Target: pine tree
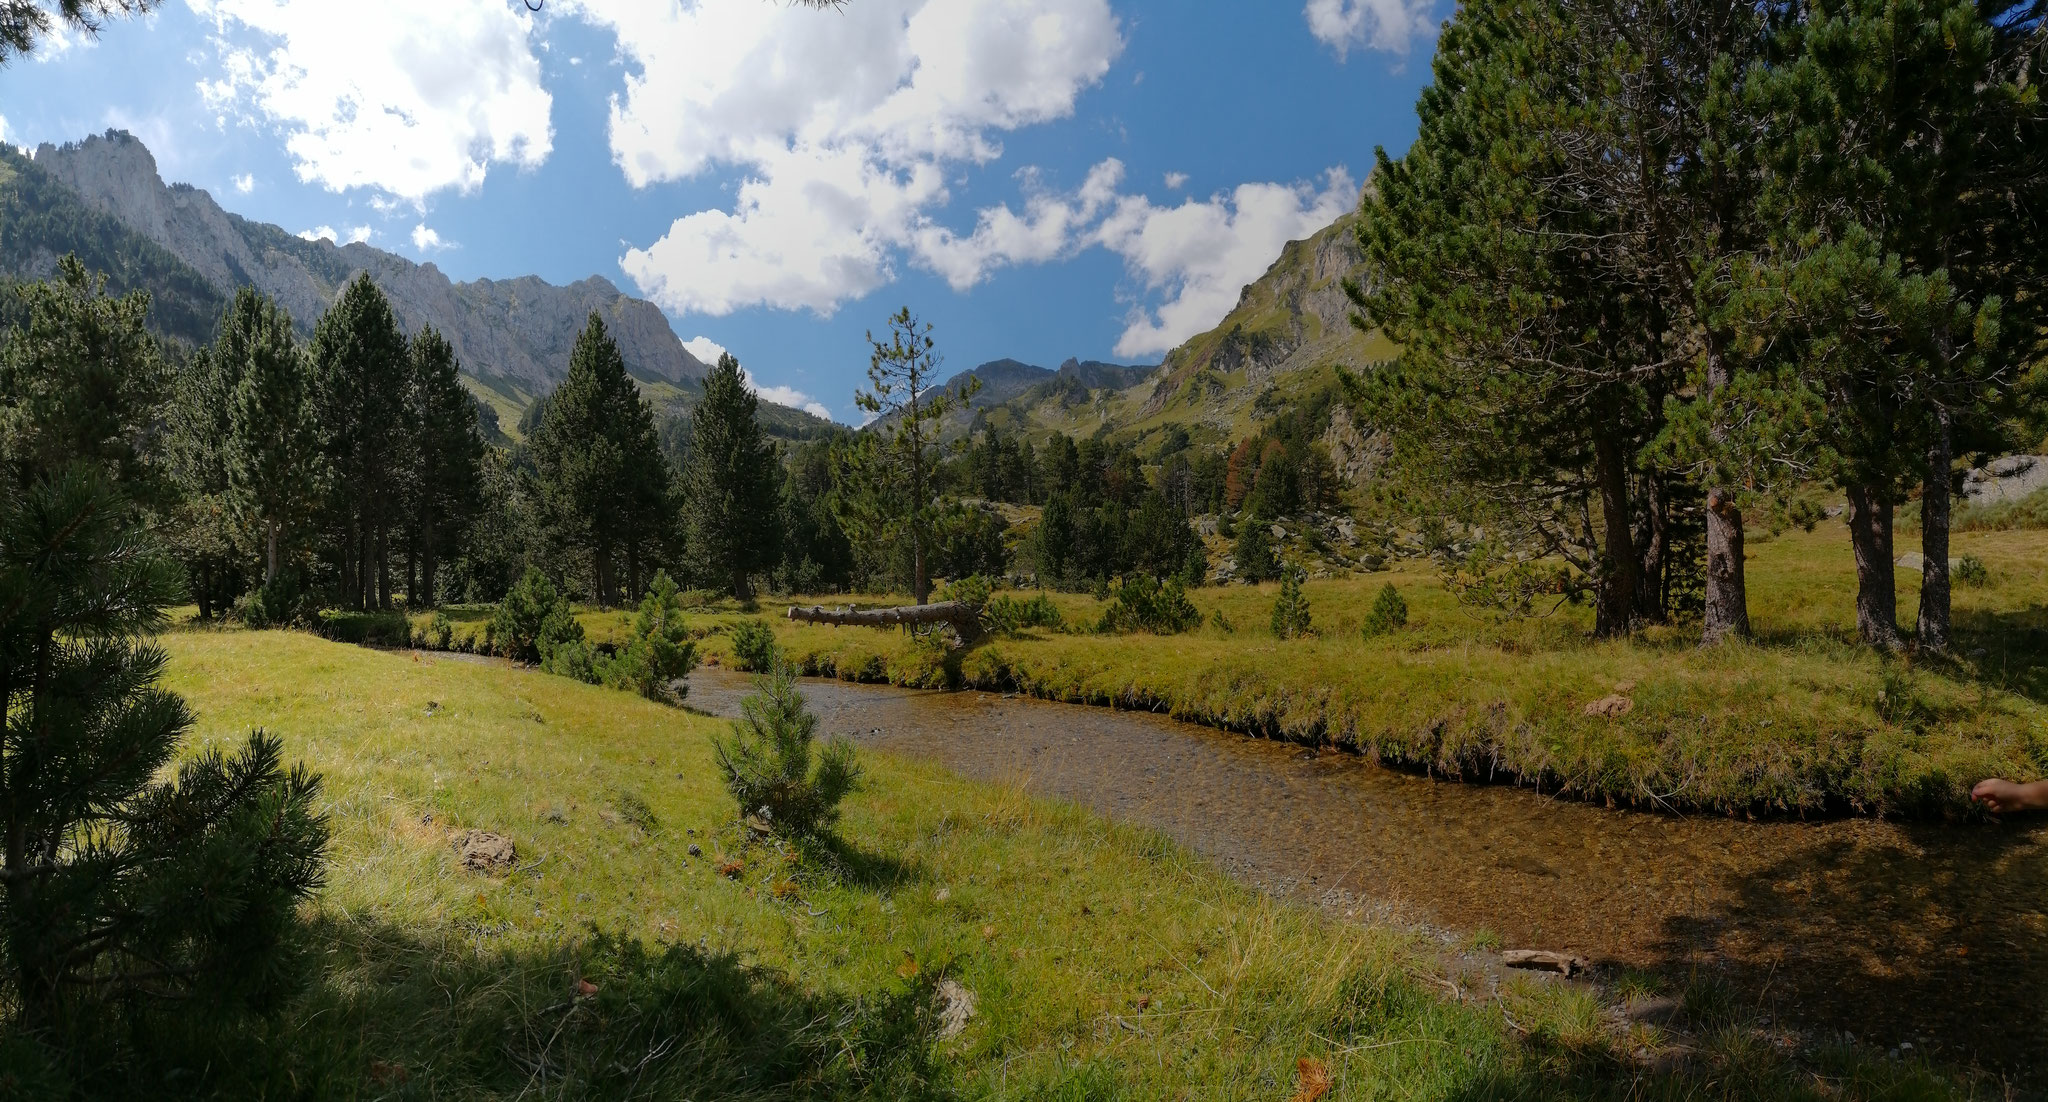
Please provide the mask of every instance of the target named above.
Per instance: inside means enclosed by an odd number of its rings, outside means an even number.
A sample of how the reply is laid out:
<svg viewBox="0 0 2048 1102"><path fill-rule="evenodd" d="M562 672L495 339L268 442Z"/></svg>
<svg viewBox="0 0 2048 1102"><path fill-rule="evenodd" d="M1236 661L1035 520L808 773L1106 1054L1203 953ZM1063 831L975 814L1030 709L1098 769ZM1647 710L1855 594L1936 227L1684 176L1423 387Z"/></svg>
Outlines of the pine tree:
<svg viewBox="0 0 2048 1102"><path fill-rule="evenodd" d="M392 588L389 557L391 529L402 519L403 481L411 435L406 401L410 351L386 298L365 272L348 285L317 326L312 351L314 366L313 404L324 456L332 478L328 512L331 552L340 577L342 605L359 609L390 608Z"/></svg>
<svg viewBox="0 0 2048 1102"><path fill-rule="evenodd" d="M1271 541L1268 521L1254 514L1241 519L1233 549L1236 577L1249 584L1254 584L1278 577L1280 568Z"/></svg>
<svg viewBox="0 0 2048 1102"><path fill-rule="evenodd" d="M553 391L531 438L543 526L554 544L574 557L588 571L592 594L602 605L616 604L622 590L635 596L668 537L673 518L671 481L652 410L629 375L621 353L595 311L576 341L565 380Z"/></svg>
<svg viewBox="0 0 2048 1102"><path fill-rule="evenodd" d="M286 533L312 514L319 486L319 444L309 398L309 366L294 337L289 316L276 303L251 288L240 288L223 318L211 360L237 378L228 401L228 430L222 451L227 475L226 500L243 525L258 533L263 551L265 584L278 577Z"/></svg>
<svg viewBox="0 0 2048 1102"><path fill-rule="evenodd" d="M44 0L0 0L0 66L33 52L38 42L61 28L89 36L96 36L109 17L141 14L153 10L161 0L57 0L53 6Z"/></svg>
<svg viewBox="0 0 2048 1102"><path fill-rule="evenodd" d="M941 458L940 425L945 415L967 403L980 385L977 378L956 394L935 386L941 362L930 325L918 322L907 306L889 319L886 340L877 340L871 332L870 390L856 392L856 405L878 419L877 426L862 436L860 446L849 452L847 527L859 533L857 541L883 546L904 545L909 562L909 584L916 603L926 604L931 590L929 565L935 544L934 530L948 508L940 483Z"/></svg>
<svg viewBox="0 0 2048 1102"><path fill-rule="evenodd" d="M838 818L838 804L858 787L861 774L852 742L840 736L826 745L821 755L814 752L816 716L810 711L789 665L780 664L758 683L757 691L742 702L742 717L732 722L730 736L715 739L714 752L719 771L737 802L741 817L760 815L774 832L789 837L812 837L829 832Z"/></svg>
<svg viewBox="0 0 2048 1102"><path fill-rule="evenodd" d="M1283 640L1304 637L1312 633L1312 620L1310 607L1301 588L1303 573L1299 567L1289 565L1281 570L1281 589L1271 615L1271 626L1275 637Z"/></svg>
<svg viewBox="0 0 2048 1102"><path fill-rule="evenodd" d="M483 466L486 449L477 421L476 404L458 377L460 369L451 345L432 326L425 326L412 339L409 358L408 421L415 435L409 453L413 465L407 476L408 602L431 608L438 601L437 579L442 563L459 551L482 505Z"/></svg>
<svg viewBox="0 0 2048 1102"><path fill-rule="evenodd" d="M157 351L144 330L147 295L108 300L75 262L64 262L58 282L26 288L28 322L0 347L0 593L0 744L0 933L4 933L6 1002L32 1027L58 1029L155 998L180 997L188 1010L270 993L288 976L290 936L298 904L320 884L328 829L317 811L318 781L299 767L282 768L277 740L258 730L232 755L216 747L186 759L166 778L192 720L183 702L157 685L168 656L147 639L181 591L179 573L143 523L161 485L145 450L162 416Z"/></svg>
<svg viewBox="0 0 2048 1102"><path fill-rule="evenodd" d="M683 475L687 544L701 576L726 584L736 599L751 599L753 575L772 568L780 556L778 458L757 421L757 397L747 384L736 359L725 353L704 380L704 395L692 413L691 456Z"/></svg>

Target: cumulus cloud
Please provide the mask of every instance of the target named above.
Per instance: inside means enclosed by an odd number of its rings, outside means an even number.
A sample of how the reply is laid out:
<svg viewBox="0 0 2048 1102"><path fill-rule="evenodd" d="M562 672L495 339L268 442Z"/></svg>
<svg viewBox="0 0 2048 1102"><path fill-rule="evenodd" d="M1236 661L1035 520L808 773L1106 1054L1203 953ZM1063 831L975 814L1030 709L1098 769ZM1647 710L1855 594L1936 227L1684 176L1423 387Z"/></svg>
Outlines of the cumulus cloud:
<svg viewBox="0 0 2048 1102"><path fill-rule="evenodd" d="M422 223L416 225L411 234L412 243L417 251L425 252L452 247L452 243L444 242L438 232Z"/></svg>
<svg viewBox="0 0 2048 1102"><path fill-rule="evenodd" d="M199 88L215 112L281 127L300 179L337 191L366 187L419 204L429 195L451 187L468 193L481 185L492 163L538 166L552 151L551 98L540 82L540 68L528 37L533 23L524 10L497 0L442 0L426 5L407 0L365 0L341 5L327 0L185 0L192 11L213 22L220 71Z"/></svg>
<svg viewBox="0 0 2048 1102"><path fill-rule="evenodd" d="M1037 174L1027 170L1025 211L1021 215L1004 206L981 210L974 233L963 239L944 228L930 227L916 234L915 251L920 262L945 278L956 291L971 287L996 268L1013 264L1046 262L1069 254L1080 242L1081 231L1115 201L1125 170L1120 161L1111 158L1092 168L1080 189L1072 196L1056 196L1037 187Z"/></svg>
<svg viewBox="0 0 2048 1102"><path fill-rule="evenodd" d="M805 411L823 419L832 420L833 416L829 409L802 391L786 386L762 386L743 365L740 372L746 383L762 399L778 405ZM699 360L707 364L713 364L729 350L709 338L701 335L683 342L684 348Z"/></svg>
<svg viewBox="0 0 2048 1102"><path fill-rule="evenodd" d="M1179 190L1187 184L1189 177L1185 172L1167 172L1164 177L1165 186L1170 190Z"/></svg>
<svg viewBox="0 0 2048 1102"><path fill-rule="evenodd" d="M238 193L247 194L253 191L255 182L252 174L240 174L232 177L231 182L234 188Z"/></svg>
<svg viewBox="0 0 2048 1102"><path fill-rule="evenodd" d="M7 121L4 116L0 116L0 141L4 141L8 140L8 130Z"/></svg>
<svg viewBox="0 0 2048 1102"><path fill-rule="evenodd" d="M1003 132L1072 115L1078 94L1100 81L1124 46L1120 27L1106 0L864 0L836 14L766 3L650 3L645 0L575 0L568 11L615 32L627 69L624 91L612 101L609 134L614 158L629 183L642 187L729 166L745 173L729 210L701 210L678 219L658 242L628 252L621 262L642 291L672 311L719 315L754 304L825 314L891 280L899 255L926 239L939 251L946 241L931 238L931 210L945 203L947 166L987 163L1000 155Z"/></svg>
<svg viewBox="0 0 2048 1102"><path fill-rule="evenodd" d="M1431 35L1436 27L1432 16L1436 5L1430 0L1308 0L1303 12L1313 35L1345 57L1353 46L1395 53L1406 53L1412 39Z"/></svg>
<svg viewBox="0 0 2048 1102"><path fill-rule="evenodd" d="M1096 241L1122 256L1129 272L1150 293L1166 296L1161 306L1135 309L1114 349L1119 356L1159 355L1218 322L1235 304L1243 287L1267 269L1287 241L1303 238L1334 221L1356 202L1356 189L1347 171L1333 168L1321 185L1252 183L1201 202L1190 199L1175 207L1159 207L1142 197L1124 197L1097 230Z"/></svg>
<svg viewBox="0 0 2048 1102"><path fill-rule="evenodd" d="M334 244L350 244L368 242L372 235L372 228L366 224L347 230L344 241L343 235L331 226L322 225L315 228L298 232L297 236L308 241L324 240Z"/></svg>

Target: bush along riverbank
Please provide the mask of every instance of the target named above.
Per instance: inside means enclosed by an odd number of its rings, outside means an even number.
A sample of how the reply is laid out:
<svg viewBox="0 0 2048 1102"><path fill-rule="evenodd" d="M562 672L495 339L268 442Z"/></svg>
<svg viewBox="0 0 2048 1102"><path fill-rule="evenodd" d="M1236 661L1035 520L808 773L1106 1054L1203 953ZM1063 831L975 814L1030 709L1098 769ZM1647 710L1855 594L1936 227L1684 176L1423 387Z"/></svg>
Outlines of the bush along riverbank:
<svg viewBox="0 0 2048 1102"><path fill-rule="evenodd" d="M2048 567L2025 531L1971 532L1958 537L1958 551L1985 564L1982 583L1957 590L1957 651L1937 660L1879 654L1857 644L1849 617L1854 580L1837 532L1793 533L1761 544L1750 566L1757 641L1702 649L1683 626L1647 629L1628 641L1590 641L1583 608L1515 620L1489 619L1460 604L1431 573L1413 573L1171 592L1118 588L1100 600L1073 594L996 594L986 600L1000 631L966 650L903 632L790 623L786 608L812 600L767 600L751 611L696 595L669 595L668 607L685 609L684 628L667 630L704 660L750 669L764 631L805 675L922 688L1015 692L1049 700L1147 711L1243 734L1340 748L1450 781L1523 784L1547 793L1649 810L1780 816L1873 815L1937 818L1974 816L1967 789L1982 776L2040 777L2048 766ZM321 632L344 641L497 654L525 643L496 637L492 608L457 608L422 614L326 614ZM571 675L634 646L634 613L569 609L561 605L585 662L556 664ZM1282 639L1270 627L1280 603L1312 626ZM862 597L863 607L905 603L900 598ZM1158 621L1155 630L1114 630Z"/></svg>
<svg viewBox="0 0 2048 1102"><path fill-rule="evenodd" d="M1028 628L958 654L903 634L791 624L764 608L785 652L809 675L918 687L1017 692L1049 700L1143 710L1250 735L1347 748L1390 764L1453 780L1518 784L1616 806L1747 815L1970 816L1968 787L1986 775L2038 777L2048 768L2048 568L2025 532L1971 533L1958 548L1988 564L1986 584L1957 592L1959 640L1954 657L1885 656L1856 644L1849 619L1854 580L1837 532L1783 536L1758 548L1750 567L1758 641L1702 650L1683 628L1653 628L1628 641L1591 642L1576 608L1522 621L1492 622L1461 606L1430 574L1312 581L1302 585L1317 634L1280 640L1267 629L1280 586L1214 588L1189 594L1204 626L1188 634L1103 634L1089 630L1104 606L1085 597L1056 597L1069 628ZM1408 611L1406 624L1388 629L1383 594L1391 580Z"/></svg>

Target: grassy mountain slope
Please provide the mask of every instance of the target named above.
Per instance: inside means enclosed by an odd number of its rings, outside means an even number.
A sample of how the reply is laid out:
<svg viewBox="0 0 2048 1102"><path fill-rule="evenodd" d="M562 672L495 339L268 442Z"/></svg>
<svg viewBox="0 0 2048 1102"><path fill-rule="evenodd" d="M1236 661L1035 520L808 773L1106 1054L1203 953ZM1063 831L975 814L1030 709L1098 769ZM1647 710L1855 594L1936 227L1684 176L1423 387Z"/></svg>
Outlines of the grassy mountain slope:
<svg viewBox="0 0 2048 1102"><path fill-rule="evenodd" d="M983 413L988 423L1006 432L1030 436L1058 432L1079 436L1103 434L1142 441L1172 425L1185 426L1196 443L1215 443L1248 435L1287 407L1335 385L1334 365L1359 365L1390 359L1398 350L1380 335L1360 332L1350 321L1352 307L1341 286L1345 278L1368 278L1353 233L1357 218L1348 214L1305 240L1290 242L1266 272L1244 288L1236 307L1215 327L1172 350L1160 368L1141 379L1054 379L991 406Z"/></svg>

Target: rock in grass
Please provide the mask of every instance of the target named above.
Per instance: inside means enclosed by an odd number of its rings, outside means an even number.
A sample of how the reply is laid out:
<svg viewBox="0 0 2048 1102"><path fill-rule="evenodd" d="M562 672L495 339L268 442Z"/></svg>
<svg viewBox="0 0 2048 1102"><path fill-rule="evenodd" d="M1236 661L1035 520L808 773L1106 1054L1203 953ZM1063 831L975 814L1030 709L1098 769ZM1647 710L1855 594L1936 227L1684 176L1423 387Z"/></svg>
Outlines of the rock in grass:
<svg viewBox="0 0 2048 1102"><path fill-rule="evenodd" d="M1568 977L1587 971L1591 963L1582 958L1562 953L1539 950L1506 950L1501 953L1502 963L1508 967L1544 971L1554 971Z"/></svg>
<svg viewBox="0 0 2048 1102"><path fill-rule="evenodd" d="M975 1000L971 991L952 979L947 979L940 982L936 990L939 1025L938 1038L942 1040L950 1039L960 1034L974 1014Z"/></svg>
<svg viewBox="0 0 2048 1102"><path fill-rule="evenodd" d="M1633 708L1633 700L1625 695L1613 694L1590 703L1584 707L1584 714L1597 717L1616 718L1628 714Z"/></svg>
<svg viewBox="0 0 2048 1102"><path fill-rule="evenodd" d="M477 873L494 874L510 870L517 863L517 849L510 840L495 833L472 830L457 837L456 844L463 867Z"/></svg>

